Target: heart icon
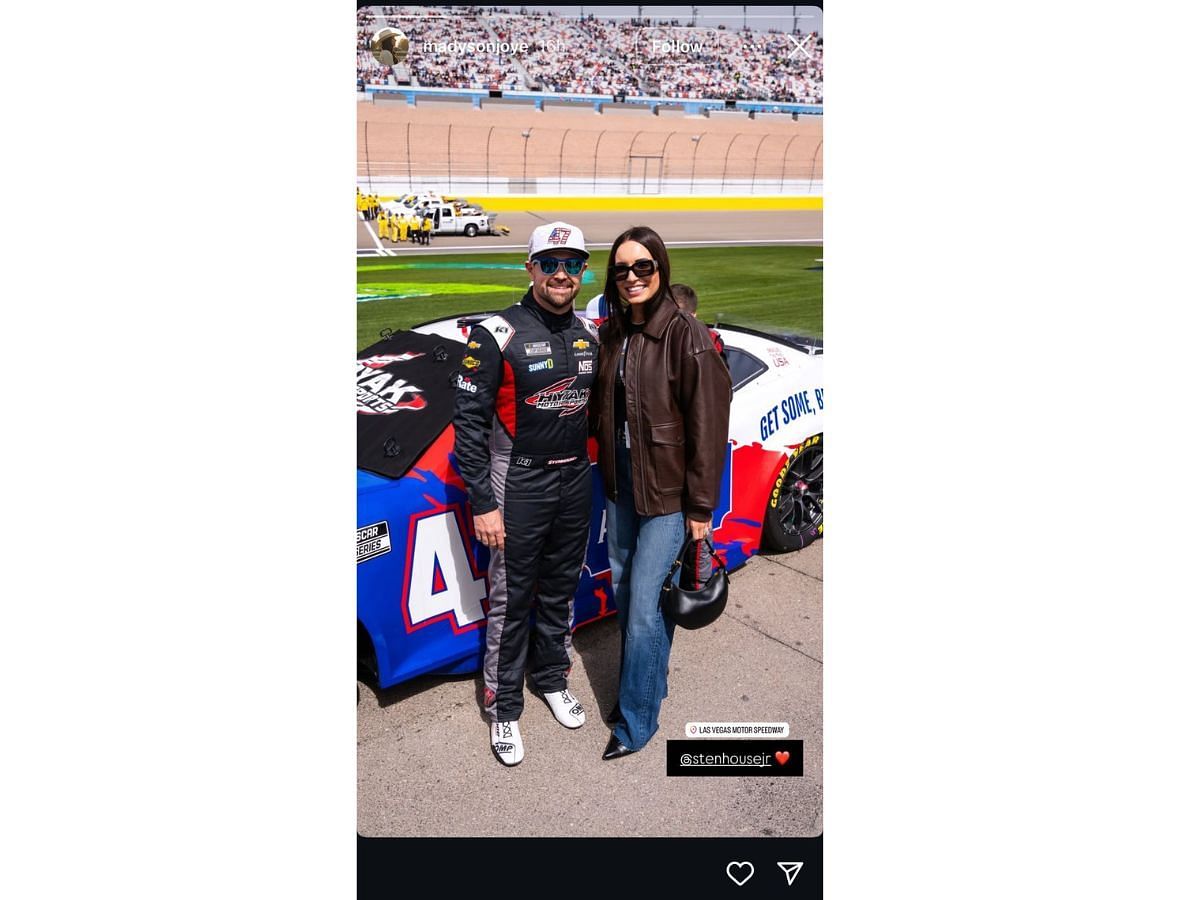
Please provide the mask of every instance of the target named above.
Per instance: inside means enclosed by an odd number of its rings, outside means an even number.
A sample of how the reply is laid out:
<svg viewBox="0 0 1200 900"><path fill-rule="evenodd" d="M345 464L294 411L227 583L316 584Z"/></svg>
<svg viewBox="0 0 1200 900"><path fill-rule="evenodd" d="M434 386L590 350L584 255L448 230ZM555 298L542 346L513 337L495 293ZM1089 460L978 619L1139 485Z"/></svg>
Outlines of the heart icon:
<svg viewBox="0 0 1200 900"><path fill-rule="evenodd" d="M775 754L775 758L780 765L786 764L790 758L790 751L777 751Z"/></svg>
<svg viewBox="0 0 1200 900"><path fill-rule="evenodd" d="M728 876L733 882L739 886L743 886L754 874L754 867L751 862L730 862L727 866L726 871Z"/></svg>

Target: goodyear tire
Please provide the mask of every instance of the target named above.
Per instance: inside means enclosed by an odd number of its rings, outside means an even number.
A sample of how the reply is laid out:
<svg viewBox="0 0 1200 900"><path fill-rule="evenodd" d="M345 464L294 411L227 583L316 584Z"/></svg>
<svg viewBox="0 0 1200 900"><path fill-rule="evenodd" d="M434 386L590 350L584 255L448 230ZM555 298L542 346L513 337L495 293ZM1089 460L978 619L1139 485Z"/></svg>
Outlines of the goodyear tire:
<svg viewBox="0 0 1200 900"><path fill-rule="evenodd" d="M765 548L778 551L793 551L809 545L823 535L823 436L819 433L809 438L793 451L781 467L773 484L764 518L762 542Z"/></svg>
<svg viewBox="0 0 1200 900"><path fill-rule="evenodd" d="M475 224L471 223L465 226L464 233L466 237L471 238L475 237L478 233L478 228Z"/></svg>

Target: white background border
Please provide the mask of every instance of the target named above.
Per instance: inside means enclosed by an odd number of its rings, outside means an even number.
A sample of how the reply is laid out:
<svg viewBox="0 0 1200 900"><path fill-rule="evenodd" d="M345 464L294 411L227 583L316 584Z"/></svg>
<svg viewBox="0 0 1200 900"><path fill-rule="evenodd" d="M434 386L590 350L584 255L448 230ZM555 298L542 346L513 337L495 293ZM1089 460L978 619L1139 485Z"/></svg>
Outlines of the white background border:
<svg viewBox="0 0 1200 900"><path fill-rule="evenodd" d="M826 601L826 881L829 897L1194 896L1195 762L1197 471L1194 455L1197 151L1191 126L1195 12L1167 3L988 7L942 2L911 9L836 7L826 17L826 321L831 436ZM346 227L354 165L350 9L128 6L63 3L11 12L9 33L27 35L1 59L7 92L5 387L5 526L6 878L56 894L119 883L124 897L159 897L164 883L188 895L347 896L354 877L354 716L350 698L353 409L346 366L354 335L352 231ZM304 261L305 284L284 288L263 252Z"/></svg>

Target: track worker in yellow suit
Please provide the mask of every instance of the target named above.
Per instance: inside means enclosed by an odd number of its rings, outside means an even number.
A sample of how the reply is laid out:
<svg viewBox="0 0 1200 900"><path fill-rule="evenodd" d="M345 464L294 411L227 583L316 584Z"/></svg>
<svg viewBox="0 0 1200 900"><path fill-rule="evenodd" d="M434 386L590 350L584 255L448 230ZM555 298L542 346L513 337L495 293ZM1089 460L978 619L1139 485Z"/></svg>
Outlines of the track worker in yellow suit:
<svg viewBox="0 0 1200 900"><path fill-rule="evenodd" d="M398 221L398 236L397 240L400 242L404 242L408 240L409 232L409 221L407 216L403 215L397 217Z"/></svg>
<svg viewBox="0 0 1200 900"><path fill-rule="evenodd" d="M393 242L397 242L401 240L401 217L398 215L394 215L390 217L391 232L390 235L390 240Z"/></svg>
<svg viewBox="0 0 1200 900"><path fill-rule="evenodd" d="M378 217L377 224L378 237L381 239L387 236L389 218L386 211Z"/></svg>
<svg viewBox="0 0 1200 900"><path fill-rule="evenodd" d="M423 242L428 245L432 236L433 224L433 220L431 215L427 215L424 219L422 223Z"/></svg>
<svg viewBox="0 0 1200 900"><path fill-rule="evenodd" d="M366 211L366 199L359 188L356 187L356 211L360 213Z"/></svg>

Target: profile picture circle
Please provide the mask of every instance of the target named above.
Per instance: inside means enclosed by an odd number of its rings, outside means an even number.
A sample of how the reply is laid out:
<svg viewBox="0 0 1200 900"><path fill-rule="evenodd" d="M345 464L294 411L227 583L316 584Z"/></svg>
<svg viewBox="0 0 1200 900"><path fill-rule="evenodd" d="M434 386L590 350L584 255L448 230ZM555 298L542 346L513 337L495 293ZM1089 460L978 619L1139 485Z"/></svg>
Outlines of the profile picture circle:
<svg viewBox="0 0 1200 900"><path fill-rule="evenodd" d="M409 49L409 38L400 30L386 26L372 35L370 46L373 57L382 65L389 66L402 63L406 60Z"/></svg>

